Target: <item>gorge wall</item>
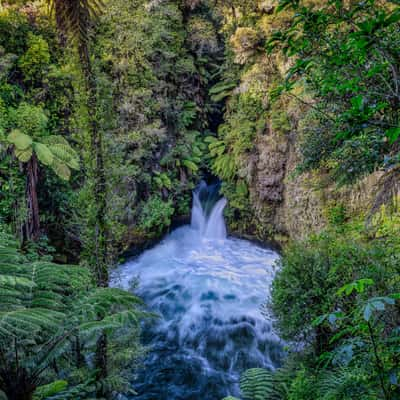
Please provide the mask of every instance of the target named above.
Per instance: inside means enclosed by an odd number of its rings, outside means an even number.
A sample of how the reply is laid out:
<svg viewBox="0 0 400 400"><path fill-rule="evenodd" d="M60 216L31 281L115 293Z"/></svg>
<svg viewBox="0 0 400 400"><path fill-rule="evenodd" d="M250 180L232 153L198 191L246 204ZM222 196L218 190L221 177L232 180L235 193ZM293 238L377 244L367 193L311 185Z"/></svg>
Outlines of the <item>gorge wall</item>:
<svg viewBox="0 0 400 400"><path fill-rule="evenodd" d="M316 166L304 168L304 164L320 160L318 152L332 143L330 129L314 109L317 101L304 80L300 80L293 90L277 96L276 92L284 82L290 68L295 63L295 58L286 57L282 51L267 51L269 41L274 34L287 26L292 16L290 11L276 12L277 2L273 0L238 6L236 15L230 14L228 9L223 15L226 40L225 73L219 83L209 92L222 96L226 103L224 118L216 138L210 139L211 168L223 181L222 191L229 201L227 216L231 231L240 235L255 237L261 240L274 239L282 243L289 238L300 239L327 226L334 219L366 218L379 208L379 202L384 200L385 194L398 193L398 178L392 179L397 172L370 165L360 174L352 170L363 150L362 143L350 143L354 148L354 164L348 164L328 157ZM353 155L346 155L350 160Z"/></svg>

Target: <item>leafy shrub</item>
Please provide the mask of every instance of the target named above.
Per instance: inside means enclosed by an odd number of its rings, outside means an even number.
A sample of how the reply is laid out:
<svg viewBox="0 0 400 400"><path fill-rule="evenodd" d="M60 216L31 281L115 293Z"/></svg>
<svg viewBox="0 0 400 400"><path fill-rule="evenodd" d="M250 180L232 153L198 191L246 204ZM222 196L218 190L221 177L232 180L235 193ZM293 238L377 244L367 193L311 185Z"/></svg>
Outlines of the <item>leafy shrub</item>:
<svg viewBox="0 0 400 400"><path fill-rule="evenodd" d="M386 290L395 289L398 284L392 281L392 286L388 288L388 282L394 274L400 274L400 265L397 260L387 256L385 246L378 242L371 245L359 243L343 232L339 236L333 231L315 236L303 242L293 243L284 251L280 264L280 268L273 284L273 300L272 307L278 319L278 324L282 337L288 340L298 340L313 344L318 352L323 350L332 334L332 330L319 327L315 327L311 324L317 317L328 312L334 304L338 309L345 311L354 306L354 299L346 298L338 298L337 291L344 285L357 279L368 278L375 280L377 293Z"/></svg>
<svg viewBox="0 0 400 400"><path fill-rule="evenodd" d="M27 40L28 49L24 55L19 58L18 65L24 74L26 81L36 81L42 77L45 72L45 68L49 65L50 61L50 55L48 43L40 36L37 36L29 32Z"/></svg>
<svg viewBox="0 0 400 400"><path fill-rule="evenodd" d="M147 231L152 232L156 232L159 236L171 223L171 218L174 213L174 209L173 204L171 200L166 201L162 200L160 196L156 195L148 200L144 205L140 217L140 223L141 227Z"/></svg>

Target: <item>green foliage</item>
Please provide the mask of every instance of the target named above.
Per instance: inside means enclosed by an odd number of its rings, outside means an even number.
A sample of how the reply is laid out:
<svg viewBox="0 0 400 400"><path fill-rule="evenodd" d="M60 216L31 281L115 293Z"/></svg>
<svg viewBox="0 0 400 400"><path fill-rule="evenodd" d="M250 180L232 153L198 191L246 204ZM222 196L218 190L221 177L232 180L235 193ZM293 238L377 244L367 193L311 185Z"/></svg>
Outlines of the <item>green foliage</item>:
<svg viewBox="0 0 400 400"><path fill-rule="evenodd" d="M26 103L22 103L17 109L12 111L15 129L11 131L7 138L8 142L15 146L15 156L22 162L27 163L34 153L43 165L48 166L61 178L65 180L69 180L71 174L70 169L79 169L79 156L69 144L66 139L61 136L46 134L47 119L41 107L32 106Z"/></svg>
<svg viewBox="0 0 400 400"><path fill-rule="evenodd" d="M333 225L340 225L344 223L347 219L348 217L345 205L343 204L332 204L332 205L327 211L327 217L329 222Z"/></svg>
<svg viewBox="0 0 400 400"><path fill-rule="evenodd" d="M394 68L398 64L399 44L399 7L373 0L360 4L352 3L347 6L342 2L324 3L316 7L304 1L280 1L278 9L293 13L289 24L272 35L267 46L271 52L281 52L288 56L295 56L296 60L286 75L286 81L281 87L282 91L291 93L301 82L317 101L309 108L317 120L316 129L305 129L305 137L301 148L304 158L303 168L308 169L328 165L333 177L340 183L351 182L386 164L388 159L395 163L397 150L396 143L399 133L399 112L398 93L399 77Z"/></svg>
<svg viewBox="0 0 400 400"><path fill-rule="evenodd" d="M59 380L50 383L46 385L41 386L36 389L34 395L34 400L43 400L47 398L55 395L65 390L68 386L68 382L64 380Z"/></svg>
<svg viewBox="0 0 400 400"><path fill-rule="evenodd" d="M242 376L240 382L240 387L243 394L244 399L253 400L266 400L270 398L272 385L271 386L272 378L272 373L264 369L258 368L254 368L246 371Z"/></svg>
<svg viewBox="0 0 400 400"><path fill-rule="evenodd" d="M159 236L171 223L171 218L174 212L172 201L164 201L160 197L156 195L148 200L144 205L141 215L140 224L142 228L150 232L156 232Z"/></svg>
<svg viewBox="0 0 400 400"><path fill-rule="evenodd" d="M48 43L40 36L36 36L31 33L28 34L27 43L28 49L23 56L20 57L18 61L18 65L24 75L24 77L27 81L34 82L42 79L45 72L50 63L50 55Z"/></svg>
<svg viewBox="0 0 400 400"><path fill-rule="evenodd" d="M211 100L217 103L225 99L233 94L233 89L235 89L237 85L237 83L236 82L228 81L221 81L223 82L219 82L212 87L209 91L210 97L211 95Z"/></svg>
<svg viewBox="0 0 400 400"><path fill-rule="evenodd" d="M286 366L274 376L272 387L279 387L276 380L282 373L287 391L280 399L351 400L394 399L398 397L398 362L396 350L400 339L397 321L400 283L399 276L400 261L397 252L397 209L394 205L390 212L383 208L374 221L386 221L386 236L380 236L376 230L373 235L369 232L340 221L340 225L305 241L292 244L285 249L276 278L273 284L272 308L278 317L277 326L284 338L301 341L305 347L296 354L292 354L286 362Z"/></svg>
<svg viewBox="0 0 400 400"><path fill-rule="evenodd" d="M219 127L218 139L209 138L209 143L210 155L212 158L212 168L214 172L224 180L230 181L237 175L244 177L241 171L244 167L245 160L244 156L254 148L254 140L257 134L262 132L265 128L265 122L266 114L262 104L262 99L260 93L250 91L233 97L230 102L230 109L226 116L225 123Z"/></svg>
<svg viewBox="0 0 400 400"><path fill-rule="evenodd" d="M51 9L56 10L58 22L60 24L59 28L67 30L73 39L77 41L78 44L86 43L89 39L89 33L90 23L95 21L103 11L104 5L103 0L95 0L63 1L56 4L56 0L45 0L50 5Z"/></svg>
<svg viewBox="0 0 400 400"><path fill-rule="evenodd" d="M334 231L311 238L307 241L293 244L286 249L281 260L281 266L273 285L273 309L279 319L279 326L283 337L292 340L302 340L314 342L318 352L322 350L320 341L326 342L334 334L328 327L320 332L311 324L319 315L326 314L334 303L338 309L344 312L355 305L348 298L338 297L337 291L349 282L358 281L360 285L373 279L380 290L391 288L395 289L399 284L398 280L391 280L392 274L398 274L398 260L392 258L387 254L385 246L378 242L373 245L366 245L353 240L342 231L339 237ZM388 280L392 281L389 287ZM303 313L306 308L308 313Z"/></svg>
<svg viewBox="0 0 400 400"><path fill-rule="evenodd" d="M9 394L14 395L13 381L17 383L21 394L28 393L47 380L46 373L50 373L55 364L61 357L67 360L72 357L70 343L79 337L81 345L80 352L93 352L93 344L102 332L107 332L112 343L114 334L130 327L137 330L139 319L143 314L137 308L142 302L130 293L117 289L99 289L94 287L88 270L81 267L55 264L41 259L31 262L19 251L15 240L4 232L0 232L0 289L1 294L0 315L0 348L3 359L7 361L0 369L0 389ZM39 399L65 389L65 382L60 381L40 388L37 394ZM117 339L114 343L113 351L118 352Z"/></svg>

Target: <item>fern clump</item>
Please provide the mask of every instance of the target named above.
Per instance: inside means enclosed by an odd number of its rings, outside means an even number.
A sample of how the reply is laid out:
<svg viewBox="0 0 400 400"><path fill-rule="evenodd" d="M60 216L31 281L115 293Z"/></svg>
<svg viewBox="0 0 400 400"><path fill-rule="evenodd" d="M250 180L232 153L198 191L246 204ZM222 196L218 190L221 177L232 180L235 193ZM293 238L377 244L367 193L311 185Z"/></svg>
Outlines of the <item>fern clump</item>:
<svg viewBox="0 0 400 400"><path fill-rule="evenodd" d="M2 359L0 370L0 389L11 399L25 399L50 377L57 377L57 372L65 363L69 365L79 352L80 368L88 368L84 376L89 380L91 373L83 354L92 352L98 336L105 331L110 341L110 360L116 363L128 360L121 358L119 347L135 349L131 357L136 357L140 349L137 341L138 337L139 321L143 314L138 308L142 303L135 295L116 288L96 288L93 284L92 277L88 269L82 267L56 264L42 260L30 261L19 251L17 242L8 234L0 231L0 352ZM81 384L71 373L69 378L72 384ZM110 373L109 381L117 378ZM58 385L64 391L65 385ZM97 382L97 384L107 384L107 382Z"/></svg>

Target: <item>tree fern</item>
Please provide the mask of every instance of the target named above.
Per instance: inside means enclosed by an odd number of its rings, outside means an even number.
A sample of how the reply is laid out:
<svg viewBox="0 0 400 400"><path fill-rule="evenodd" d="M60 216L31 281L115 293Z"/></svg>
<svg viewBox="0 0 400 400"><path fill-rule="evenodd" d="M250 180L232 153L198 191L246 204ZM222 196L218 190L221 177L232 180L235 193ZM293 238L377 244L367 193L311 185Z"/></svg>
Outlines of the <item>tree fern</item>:
<svg viewBox="0 0 400 400"><path fill-rule="evenodd" d="M105 6L103 0L46 0L52 10L55 9L57 14L56 16L59 29L66 30L72 36L70 37L80 43L86 43L89 38L89 23L97 18L102 12Z"/></svg>
<svg viewBox="0 0 400 400"><path fill-rule="evenodd" d="M70 350L72 338L79 337L82 345L93 351L92 345L103 331L109 332L111 339L114 332L121 329L134 332L138 330L139 321L145 315L137 308L143 304L135 295L116 288L97 288L93 286L92 278L88 269L76 266L57 265L47 261L30 262L18 251L16 242L9 236L0 232L0 351L2 360L0 367L0 389L13 398L24 397L14 391L33 391L35 387L43 382L43 374L53 363Z"/></svg>

